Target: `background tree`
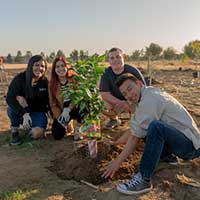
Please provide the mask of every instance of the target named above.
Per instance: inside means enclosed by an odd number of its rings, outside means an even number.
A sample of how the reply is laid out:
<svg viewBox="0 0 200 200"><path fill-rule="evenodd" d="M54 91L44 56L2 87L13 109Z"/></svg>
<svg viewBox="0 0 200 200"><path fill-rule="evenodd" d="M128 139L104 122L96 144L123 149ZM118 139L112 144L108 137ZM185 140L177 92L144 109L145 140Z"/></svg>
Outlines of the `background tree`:
<svg viewBox="0 0 200 200"><path fill-rule="evenodd" d="M79 58L79 54L78 50L73 50L70 54L70 58L73 62L77 62Z"/></svg>
<svg viewBox="0 0 200 200"><path fill-rule="evenodd" d="M196 41L192 41L188 43L188 44L184 46L184 55L185 55L189 58L196 61L200 59L200 40L194 40Z"/></svg>
<svg viewBox="0 0 200 200"><path fill-rule="evenodd" d="M105 57L105 61L108 62L108 50L105 50L105 54L104 52Z"/></svg>
<svg viewBox="0 0 200 200"><path fill-rule="evenodd" d="M148 57L149 57L154 60L154 59L158 59L163 50L162 47L157 44L153 43L151 43L148 48L147 46L146 49L145 56Z"/></svg>
<svg viewBox="0 0 200 200"><path fill-rule="evenodd" d="M44 52L41 52L40 54L45 60L46 58L46 56Z"/></svg>
<svg viewBox="0 0 200 200"><path fill-rule="evenodd" d="M56 57L55 52L51 52L49 56L47 57L47 61L50 63L52 63L55 58Z"/></svg>
<svg viewBox="0 0 200 200"><path fill-rule="evenodd" d="M188 43L188 44L184 46L184 50L183 59L184 60L188 58L189 58L195 61L196 69L197 69L198 64L200 57L200 40L194 40L196 41L192 41Z"/></svg>
<svg viewBox="0 0 200 200"><path fill-rule="evenodd" d="M10 53L7 55L7 62L9 63L13 63L13 59Z"/></svg>
<svg viewBox="0 0 200 200"><path fill-rule="evenodd" d="M26 51L26 53L24 57L24 62L27 63L28 63L28 62L32 56L32 55L31 51Z"/></svg>
<svg viewBox="0 0 200 200"><path fill-rule="evenodd" d="M80 50L79 57L80 60L84 60L88 58L88 51Z"/></svg>
<svg viewBox="0 0 200 200"><path fill-rule="evenodd" d="M132 61L138 61L140 58L141 53L140 50L137 50L133 51L133 52L130 57Z"/></svg>
<svg viewBox="0 0 200 200"><path fill-rule="evenodd" d="M57 52L56 57L60 57L61 56L65 57L65 55L63 51L59 49Z"/></svg>
<svg viewBox="0 0 200 200"><path fill-rule="evenodd" d="M177 55L176 56L176 51L173 47L169 47L163 51L163 58L167 60L171 60L176 59Z"/></svg>
<svg viewBox="0 0 200 200"><path fill-rule="evenodd" d="M18 49L17 54L15 58L15 62L18 63L22 63L23 59L22 54L20 50L19 51Z"/></svg>

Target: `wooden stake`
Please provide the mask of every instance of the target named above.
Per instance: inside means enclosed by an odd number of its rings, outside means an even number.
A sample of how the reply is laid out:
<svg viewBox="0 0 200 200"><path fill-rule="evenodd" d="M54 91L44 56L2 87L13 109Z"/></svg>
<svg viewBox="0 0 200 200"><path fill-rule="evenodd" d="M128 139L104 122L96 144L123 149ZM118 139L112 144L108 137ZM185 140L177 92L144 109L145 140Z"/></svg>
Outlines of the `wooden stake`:
<svg viewBox="0 0 200 200"><path fill-rule="evenodd" d="M94 189L98 190L99 188L100 187L93 184L83 180L82 180L79 182L86 184L88 186L89 186Z"/></svg>

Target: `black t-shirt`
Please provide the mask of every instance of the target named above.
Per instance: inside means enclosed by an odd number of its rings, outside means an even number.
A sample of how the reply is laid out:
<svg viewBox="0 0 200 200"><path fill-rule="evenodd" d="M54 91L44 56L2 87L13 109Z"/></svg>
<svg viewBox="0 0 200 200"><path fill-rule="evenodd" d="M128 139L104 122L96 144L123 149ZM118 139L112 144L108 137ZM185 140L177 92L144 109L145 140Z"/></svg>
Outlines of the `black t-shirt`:
<svg viewBox="0 0 200 200"><path fill-rule="evenodd" d="M126 100L125 99L120 92L118 88L115 84L116 79L121 75L125 73L130 73L134 75L137 79L142 81L145 86L146 84L144 78L140 71L136 68L126 64L124 66L124 71L118 75L114 73L111 67L106 68L104 72L101 77L100 84L100 92L109 92L115 97L122 100Z"/></svg>

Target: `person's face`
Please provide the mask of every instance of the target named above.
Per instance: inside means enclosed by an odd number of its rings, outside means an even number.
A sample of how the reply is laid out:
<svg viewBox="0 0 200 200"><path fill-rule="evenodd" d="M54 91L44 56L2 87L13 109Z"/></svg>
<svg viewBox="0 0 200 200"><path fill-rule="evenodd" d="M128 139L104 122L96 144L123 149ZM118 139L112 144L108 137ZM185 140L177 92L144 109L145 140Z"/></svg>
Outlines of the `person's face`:
<svg viewBox="0 0 200 200"><path fill-rule="evenodd" d="M125 81L124 81L120 87L119 88L119 89L121 93L130 104L137 103L139 101L140 97L141 87L138 81L136 83L133 81L129 79Z"/></svg>
<svg viewBox="0 0 200 200"><path fill-rule="evenodd" d="M61 77L66 76L67 70L67 68L63 61L58 61L57 63L56 61L55 70L56 74Z"/></svg>
<svg viewBox="0 0 200 200"><path fill-rule="evenodd" d="M117 51L110 52L108 55L108 61L110 65L111 66L113 71L117 74L122 72L124 67L124 58L123 53L117 50Z"/></svg>
<svg viewBox="0 0 200 200"><path fill-rule="evenodd" d="M33 74L34 78L38 79L43 76L46 70L45 67L45 62L42 60L38 61L33 64Z"/></svg>

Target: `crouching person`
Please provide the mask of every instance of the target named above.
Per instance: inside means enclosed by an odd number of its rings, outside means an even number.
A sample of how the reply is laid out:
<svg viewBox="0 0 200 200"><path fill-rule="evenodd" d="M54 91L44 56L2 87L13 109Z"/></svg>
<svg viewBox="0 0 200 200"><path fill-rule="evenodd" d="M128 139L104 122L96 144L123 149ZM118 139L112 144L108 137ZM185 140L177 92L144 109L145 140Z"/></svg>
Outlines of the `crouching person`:
<svg viewBox="0 0 200 200"><path fill-rule="evenodd" d="M142 86L134 76L130 74L122 74L115 83L119 88L122 95L126 98L128 102L136 104L136 109L134 114L131 119L130 123L131 133L127 139L127 142L121 154L113 161L106 166L103 176L106 177L112 177L119 168L121 163L134 151L140 138L146 137L146 140L138 171L137 173L133 174L128 182L122 183L117 186L117 190L122 193L130 195L135 194L139 194L150 191L152 188L151 179L155 169L160 160L167 160L176 156L184 160L190 160L200 156L200 132L191 116L185 108L174 98L165 92L163 92L156 88L150 87Z"/></svg>
<svg viewBox="0 0 200 200"><path fill-rule="evenodd" d="M75 73L73 70L69 70L69 66L68 66L64 57L57 57L54 61L52 67L50 83L49 88L49 95L50 105L53 115L52 134L54 138L54 139L58 140L63 138L66 133L66 131L72 128L69 128L69 124L72 119L73 119L77 120L76 125L74 128L74 140L78 140L83 139L82 135L79 131L80 126L82 125L81 122L83 118L83 112L80 112L78 107L73 106L70 98L66 93L69 84L76 84L76 83L73 78L73 77Z"/></svg>
<svg viewBox="0 0 200 200"><path fill-rule="evenodd" d="M37 139L43 136L47 125L47 116L46 114L48 110L48 81L45 75L47 68L47 64L43 57L39 55L34 55L29 61L27 67L25 71L17 74L11 82L9 86L6 98L7 104L8 105L7 112L11 125L11 140L10 145L18 145L22 143L22 139L19 135L19 131L18 131L20 124L22 124L27 133L34 139Z"/></svg>

